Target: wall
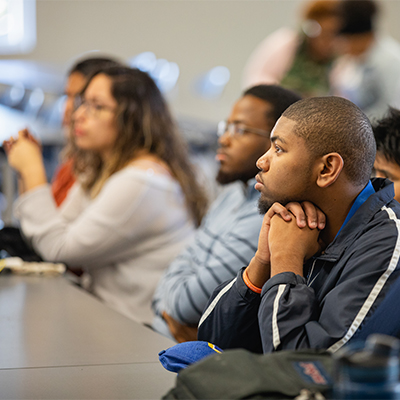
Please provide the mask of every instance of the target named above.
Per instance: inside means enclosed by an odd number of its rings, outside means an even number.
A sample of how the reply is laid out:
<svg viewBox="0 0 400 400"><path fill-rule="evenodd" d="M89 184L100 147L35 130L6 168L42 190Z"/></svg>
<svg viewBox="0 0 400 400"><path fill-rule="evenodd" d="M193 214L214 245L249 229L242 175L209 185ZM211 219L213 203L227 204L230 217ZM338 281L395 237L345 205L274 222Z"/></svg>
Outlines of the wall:
<svg viewBox="0 0 400 400"><path fill-rule="evenodd" d="M207 119L214 122L226 117L233 102L239 96L241 89L241 73L247 58L256 45L269 33L283 25L296 26L297 16L302 4L301 0L227 1L202 0L196 1L151 1L119 1L59 0L55 1L37 0L37 46L31 54L13 57L53 64L64 73L73 58L92 49L115 55L125 60L143 51L152 51L160 58L164 58L178 63L181 71L177 91L170 96L171 105L176 114ZM231 78L220 100L206 101L193 95L192 85L195 77L217 65L227 66L231 72ZM379 0L384 7L384 28L400 41L400 26L397 19L400 14L400 1Z"/></svg>

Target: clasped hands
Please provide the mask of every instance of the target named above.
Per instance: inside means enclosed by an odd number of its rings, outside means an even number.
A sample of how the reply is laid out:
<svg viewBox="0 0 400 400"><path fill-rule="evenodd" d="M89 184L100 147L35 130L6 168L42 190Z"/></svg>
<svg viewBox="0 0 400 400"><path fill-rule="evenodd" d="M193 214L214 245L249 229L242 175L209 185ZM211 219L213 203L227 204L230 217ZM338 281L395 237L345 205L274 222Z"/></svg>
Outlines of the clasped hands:
<svg viewBox="0 0 400 400"><path fill-rule="evenodd" d="M26 128L18 132L18 139L11 138L3 142L3 147L7 155L9 164L15 169L19 172L25 169L30 167L34 163L39 161L42 162L41 147L39 143Z"/></svg>
<svg viewBox="0 0 400 400"><path fill-rule="evenodd" d="M320 239L320 231L325 228L326 220L325 215L313 204L309 202L296 203L292 202L284 206L279 203L274 203L265 215L259 237L258 249L254 257L251 261L246 271L249 278L253 285L261 288L268 279L273 276L282 272L292 272L303 277L303 263L325 247L324 243Z"/></svg>
<svg viewBox="0 0 400 400"><path fill-rule="evenodd" d="M18 132L18 139L11 138L3 142L3 147L6 153L9 165L15 169L19 174L23 184L24 190L29 190L46 182L46 176L43 161L41 145L39 143L30 133L27 129L25 129Z"/></svg>

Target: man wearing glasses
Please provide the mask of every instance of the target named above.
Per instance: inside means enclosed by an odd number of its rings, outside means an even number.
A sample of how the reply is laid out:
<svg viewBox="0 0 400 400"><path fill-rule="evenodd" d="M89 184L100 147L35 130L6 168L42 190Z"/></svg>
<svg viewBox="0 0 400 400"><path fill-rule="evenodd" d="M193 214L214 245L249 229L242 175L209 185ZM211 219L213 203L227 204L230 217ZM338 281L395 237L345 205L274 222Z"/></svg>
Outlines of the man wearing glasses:
<svg viewBox="0 0 400 400"><path fill-rule="evenodd" d="M259 85L246 90L243 95L235 104L227 121L222 121L218 126L219 146L216 157L220 164L216 180L222 185L231 184L215 201L210 208L195 236L194 240L171 264L160 281L154 297L152 307L156 315L153 324L154 329L168 336L172 336L179 342L197 339L197 325L208 299L219 284L234 277L243 266L248 264L257 248L257 242L262 220L257 208L259 193L253 188L256 182L254 178L258 171L256 164L257 159L270 148L270 131L285 109L300 99L299 95L278 86L268 85Z"/></svg>

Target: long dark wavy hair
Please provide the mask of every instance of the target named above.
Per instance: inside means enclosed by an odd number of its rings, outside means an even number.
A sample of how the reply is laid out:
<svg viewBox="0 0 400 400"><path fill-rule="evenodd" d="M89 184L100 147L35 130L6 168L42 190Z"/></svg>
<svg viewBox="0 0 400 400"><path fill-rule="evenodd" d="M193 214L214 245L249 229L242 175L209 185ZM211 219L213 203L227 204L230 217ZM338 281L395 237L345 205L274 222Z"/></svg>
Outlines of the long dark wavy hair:
<svg viewBox="0 0 400 400"><path fill-rule="evenodd" d="M148 74L137 69L119 66L115 66L99 70L90 77L82 93L83 94L93 78L101 73L107 76L112 80L111 93L118 105L115 114L115 118L118 134L114 146L113 157L105 164L97 154L89 152L87 157L81 159L75 163L75 172L83 178L82 183L85 189L89 190L93 197L97 195L104 183L111 175L125 167L144 151L156 156L167 164L172 174L179 183L183 192L188 209L196 225L200 225L207 206L207 199L203 190L198 183L194 169L189 160L186 143L178 132L167 105L162 95L154 81Z"/></svg>
<svg viewBox="0 0 400 400"><path fill-rule="evenodd" d="M68 73L68 77L76 73L81 74L85 79L89 79L95 72L103 68L114 66L119 66L124 65L115 59L110 57L91 57L80 60L72 66ZM77 159L79 163L79 157L86 158L86 151L78 148L76 145L73 135L69 135L66 144L62 150L61 155L60 153L62 162L66 162L71 159Z"/></svg>

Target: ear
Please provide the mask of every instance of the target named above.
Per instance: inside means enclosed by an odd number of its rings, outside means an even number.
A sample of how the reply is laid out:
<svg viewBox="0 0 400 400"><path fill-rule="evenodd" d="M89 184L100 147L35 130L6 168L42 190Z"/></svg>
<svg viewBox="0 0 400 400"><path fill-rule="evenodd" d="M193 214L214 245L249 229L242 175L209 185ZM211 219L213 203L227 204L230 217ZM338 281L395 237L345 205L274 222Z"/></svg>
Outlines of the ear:
<svg viewBox="0 0 400 400"><path fill-rule="evenodd" d="M344 162L342 157L337 153L329 153L320 158L319 163L319 169L318 173L317 182L316 182L319 187L324 188L328 187L334 183L338 178L344 166Z"/></svg>

